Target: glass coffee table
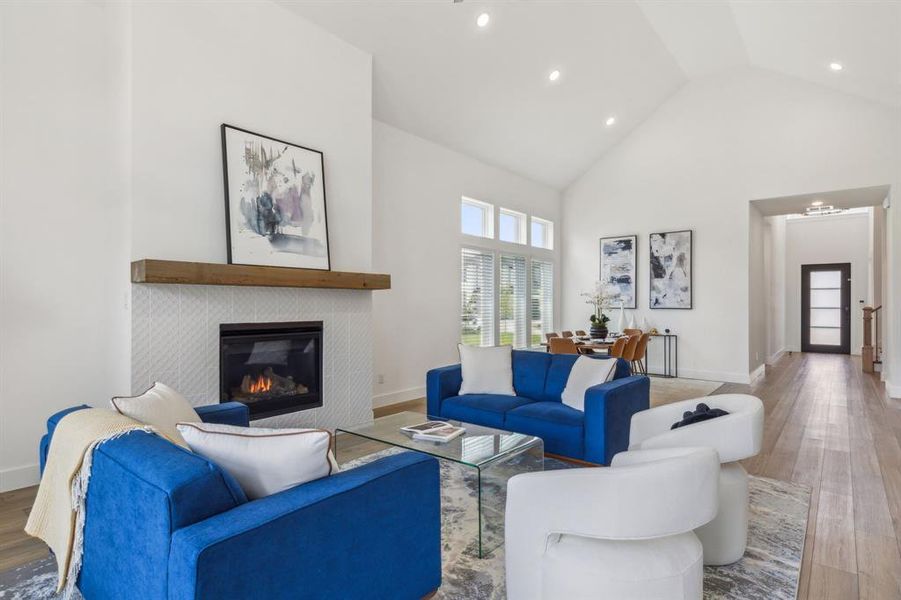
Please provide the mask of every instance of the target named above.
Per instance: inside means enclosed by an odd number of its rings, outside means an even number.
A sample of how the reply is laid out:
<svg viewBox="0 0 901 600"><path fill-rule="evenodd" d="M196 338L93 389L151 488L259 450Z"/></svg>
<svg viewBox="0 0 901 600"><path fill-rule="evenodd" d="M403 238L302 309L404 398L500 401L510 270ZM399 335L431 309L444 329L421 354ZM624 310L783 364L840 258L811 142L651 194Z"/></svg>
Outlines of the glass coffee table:
<svg viewBox="0 0 901 600"><path fill-rule="evenodd" d="M465 484L475 493L478 511L478 531L472 533L478 537L477 556L481 559L504 543L504 516L506 500L506 483L513 476L520 473L542 471L544 467L543 441L537 437L490 428L443 418L429 417L421 413L402 412L379 418L358 426L335 428L335 457L339 464L379 451L388 446L424 453L442 460L450 461L463 467ZM442 420L467 429L464 434L446 443L414 440L399 429L418 424L428 420Z"/></svg>

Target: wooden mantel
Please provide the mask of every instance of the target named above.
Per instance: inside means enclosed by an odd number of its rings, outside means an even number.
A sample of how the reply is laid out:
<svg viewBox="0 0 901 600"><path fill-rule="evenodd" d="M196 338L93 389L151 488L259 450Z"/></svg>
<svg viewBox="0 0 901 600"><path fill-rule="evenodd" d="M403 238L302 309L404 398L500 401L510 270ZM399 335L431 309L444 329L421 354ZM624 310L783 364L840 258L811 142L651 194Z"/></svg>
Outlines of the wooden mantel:
<svg viewBox="0 0 901 600"><path fill-rule="evenodd" d="M148 259L131 262L131 279L132 283L240 286L348 289L357 290L379 290L390 289L390 274L344 272L261 266L188 262Z"/></svg>

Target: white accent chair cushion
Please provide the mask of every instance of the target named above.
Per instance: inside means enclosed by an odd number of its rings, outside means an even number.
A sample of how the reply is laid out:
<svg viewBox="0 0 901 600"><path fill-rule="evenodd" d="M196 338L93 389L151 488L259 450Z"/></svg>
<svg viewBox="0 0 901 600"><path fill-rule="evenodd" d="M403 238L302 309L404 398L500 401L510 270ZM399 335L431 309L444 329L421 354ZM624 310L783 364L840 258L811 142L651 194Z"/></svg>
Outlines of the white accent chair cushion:
<svg viewBox="0 0 901 600"><path fill-rule="evenodd" d="M610 468L571 469L516 475L508 482L505 534L507 596L509 600L586 599L608 598L701 599L702 573L701 546L692 530L710 521L717 513L718 456L711 448L678 448L620 453L614 457Z"/></svg>
<svg viewBox="0 0 901 600"><path fill-rule="evenodd" d="M589 388L609 381L614 376L617 359L601 359L579 356L576 360L568 377L567 382L561 397L563 404L567 405L580 411L584 411L584 404L585 392Z"/></svg>
<svg viewBox="0 0 901 600"><path fill-rule="evenodd" d="M719 476L719 510L715 519L694 531L704 547L704 565L722 565L734 563L743 556L747 541L748 515L748 475L738 461L755 456L761 449L764 421L763 403L756 397L742 394L724 394L689 400L661 406L635 413L631 421L629 450L639 450L704 446L717 450L722 465ZM685 411L692 410L702 401L711 407L725 409L729 414L671 430L672 424L680 420Z"/></svg>
<svg viewBox="0 0 901 600"><path fill-rule="evenodd" d="M177 427L192 451L209 459L231 474L241 486L249 499L256 499L280 492L304 483L327 476L333 471L333 459L330 453L331 435L328 431L316 429L275 429L204 423L179 423Z"/></svg>
<svg viewBox="0 0 901 600"><path fill-rule="evenodd" d="M179 422L200 422L201 418L186 399L174 389L160 382L156 383L141 395L130 397L115 397L110 400L113 409L122 414L154 428L161 435L173 442L184 447L188 445L176 427Z"/></svg>
<svg viewBox="0 0 901 600"><path fill-rule="evenodd" d="M512 361L512 346L481 347L459 344L462 378L462 383L459 394L493 394L514 396Z"/></svg>

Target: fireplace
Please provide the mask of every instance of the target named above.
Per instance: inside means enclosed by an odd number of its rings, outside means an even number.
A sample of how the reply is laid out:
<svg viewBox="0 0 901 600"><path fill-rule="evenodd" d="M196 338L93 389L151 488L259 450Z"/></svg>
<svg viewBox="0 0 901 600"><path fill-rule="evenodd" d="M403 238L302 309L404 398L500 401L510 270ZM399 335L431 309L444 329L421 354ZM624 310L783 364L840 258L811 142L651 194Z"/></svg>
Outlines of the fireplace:
<svg viewBox="0 0 901 600"><path fill-rule="evenodd" d="M237 401L248 405L251 419L264 418L322 406L322 321L305 322L228 324L220 324L220 402Z"/></svg>

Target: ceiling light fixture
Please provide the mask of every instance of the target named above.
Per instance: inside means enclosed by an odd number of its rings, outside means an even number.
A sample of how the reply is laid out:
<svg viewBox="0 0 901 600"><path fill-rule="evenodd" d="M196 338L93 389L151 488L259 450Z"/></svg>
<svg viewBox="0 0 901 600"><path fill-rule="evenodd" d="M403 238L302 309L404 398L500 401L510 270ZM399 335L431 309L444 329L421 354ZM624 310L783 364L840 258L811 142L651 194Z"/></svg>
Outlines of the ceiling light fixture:
<svg viewBox="0 0 901 600"><path fill-rule="evenodd" d="M487 26L490 20L490 15L487 13L481 13L477 18L476 22L479 27L483 28Z"/></svg>
<svg viewBox="0 0 901 600"><path fill-rule="evenodd" d="M558 70L554 70L549 73L548 79L552 82L556 81L559 79L560 75L560 71Z"/></svg>
<svg viewBox="0 0 901 600"><path fill-rule="evenodd" d="M611 126L616 122L616 118L613 116L611 116L607 118L605 122L606 126Z"/></svg>
<svg viewBox="0 0 901 600"><path fill-rule="evenodd" d="M841 63L837 62L834 62L830 63L829 68L833 71L837 72L842 70L843 69L843 65Z"/></svg>
<svg viewBox="0 0 901 600"><path fill-rule="evenodd" d="M811 203L811 206L816 207L822 206L824 203L823 201L819 200L818 200Z"/></svg>

